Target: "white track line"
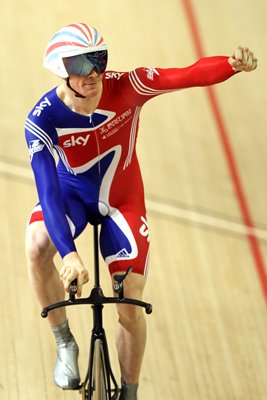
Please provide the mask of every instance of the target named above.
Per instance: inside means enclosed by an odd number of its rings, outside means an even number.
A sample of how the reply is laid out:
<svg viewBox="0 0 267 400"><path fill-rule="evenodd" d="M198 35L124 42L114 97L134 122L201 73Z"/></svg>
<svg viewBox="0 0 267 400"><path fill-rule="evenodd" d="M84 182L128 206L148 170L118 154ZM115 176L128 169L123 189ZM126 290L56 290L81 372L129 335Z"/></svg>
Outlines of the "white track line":
<svg viewBox="0 0 267 400"><path fill-rule="evenodd" d="M23 166L17 165L1 160L0 161L0 173L6 174L8 175L12 175L19 178L24 178L34 181L33 173L31 169Z"/></svg>
<svg viewBox="0 0 267 400"><path fill-rule="evenodd" d="M188 210L172 205L157 201L151 200L146 200L148 210L156 213L160 213L166 216L174 217L197 224L201 224L206 226L223 230L234 233L240 234L245 236L250 235L257 237L259 239L267 240L267 230L255 228L250 228L245 226L244 224L230 221L217 217L201 213L201 212L192 210Z"/></svg>

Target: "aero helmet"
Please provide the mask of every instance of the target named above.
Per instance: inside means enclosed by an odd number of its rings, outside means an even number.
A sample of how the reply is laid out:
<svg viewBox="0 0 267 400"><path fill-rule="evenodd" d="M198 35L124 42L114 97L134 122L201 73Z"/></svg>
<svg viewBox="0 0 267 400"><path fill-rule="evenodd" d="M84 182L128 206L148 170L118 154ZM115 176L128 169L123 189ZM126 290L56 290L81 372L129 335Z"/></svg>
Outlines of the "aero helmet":
<svg viewBox="0 0 267 400"><path fill-rule="evenodd" d="M75 23L66 26L56 32L47 45L44 56L43 66L51 71L60 77L65 78L69 77L64 61L66 58L75 56L84 55L89 53L100 54L106 53L105 56L105 65L103 62L103 57L101 57L101 65L102 69L105 69L107 60L107 47L102 37L95 28L84 23ZM94 55L92 54L92 61L94 64ZM81 75L85 75L83 72Z"/></svg>

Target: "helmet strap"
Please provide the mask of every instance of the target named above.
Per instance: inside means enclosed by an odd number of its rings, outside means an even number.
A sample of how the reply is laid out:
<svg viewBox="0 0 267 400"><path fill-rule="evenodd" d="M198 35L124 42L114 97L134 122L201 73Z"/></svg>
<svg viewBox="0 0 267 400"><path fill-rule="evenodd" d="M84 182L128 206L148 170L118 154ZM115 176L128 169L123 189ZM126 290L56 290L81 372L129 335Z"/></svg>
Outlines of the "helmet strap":
<svg viewBox="0 0 267 400"><path fill-rule="evenodd" d="M70 79L68 76L66 79L67 87L73 91L75 95L75 97L83 98L87 98L76 91L76 90L71 87L70 83Z"/></svg>

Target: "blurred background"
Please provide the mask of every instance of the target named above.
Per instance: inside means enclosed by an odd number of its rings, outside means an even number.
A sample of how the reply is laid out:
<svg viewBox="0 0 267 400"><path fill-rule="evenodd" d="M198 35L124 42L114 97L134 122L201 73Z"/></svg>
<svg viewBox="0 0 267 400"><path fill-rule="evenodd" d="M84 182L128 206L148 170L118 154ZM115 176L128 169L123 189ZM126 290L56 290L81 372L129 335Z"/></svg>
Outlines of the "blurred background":
<svg viewBox="0 0 267 400"><path fill-rule="evenodd" d="M140 66L157 67L184 67L193 63L201 56L231 55L237 45L248 46L258 56L258 69L250 74L242 73L211 89L194 88L161 96L146 104L141 114L138 144L138 152L145 185L151 238L150 271L144 298L155 306L153 314L147 317L148 340L140 386L140 399L223 400L263 400L267 398L267 328L266 311L267 289L267 175L266 50L267 3L263 0L247 1L172 0L160 1L78 0L72 3L59 0L41 2L12 0L1 5L0 24L0 88L1 92L0 147L0 202L2 265L0 311L1 324L0 337L0 399L5 400L79 399L78 393L64 392L54 386L52 376L55 357L54 341L46 321L40 317L40 310L28 281L24 249L25 226L37 198L24 137L24 121L31 109L43 94L61 82L42 66L43 51L50 37L61 27L72 22L88 22L101 32L109 47L109 70L126 71ZM91 309L79 308L69 312L70 324L79 342L81 374L85 372L91 323ZM109 306L105 311L105 323L115 370L119 378L114 341L116 321L116 311ZM91 229L76 241L85 262L92 274ZM105 294L111 293L108 271L103 264L102 273ZM89 283L83 292L90 293Z"/></svg>

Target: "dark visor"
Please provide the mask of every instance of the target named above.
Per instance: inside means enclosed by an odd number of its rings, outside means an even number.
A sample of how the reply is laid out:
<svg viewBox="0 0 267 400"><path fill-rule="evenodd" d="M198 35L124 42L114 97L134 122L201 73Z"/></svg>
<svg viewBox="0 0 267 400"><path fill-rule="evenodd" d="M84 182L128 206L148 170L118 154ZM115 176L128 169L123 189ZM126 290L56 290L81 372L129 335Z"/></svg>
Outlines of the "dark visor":
<svg viewBox="0 0 267 400"><path fill-rule="evenodd" d="M84 54L70 57L63 58L63 62L68 75L85 76L89 75L95 68L99 73L103 73L105 70L107 65L108 53L106 50L102 51L98 51Z"/></svg>

